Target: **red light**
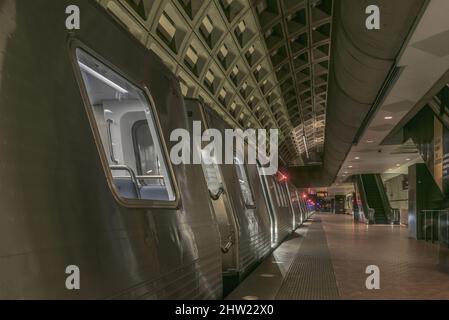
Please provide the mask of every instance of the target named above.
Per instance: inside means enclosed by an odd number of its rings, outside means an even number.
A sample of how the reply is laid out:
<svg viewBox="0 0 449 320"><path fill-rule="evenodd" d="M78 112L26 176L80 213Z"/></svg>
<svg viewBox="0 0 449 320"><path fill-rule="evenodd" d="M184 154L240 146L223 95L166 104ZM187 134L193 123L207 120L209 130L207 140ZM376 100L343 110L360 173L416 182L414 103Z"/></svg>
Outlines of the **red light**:
<svg viewBox="0 0 449 320"><path fill-rule="evenodd" d="M301 196L305 199L308 197L306 196L308 195L304 194Z"/></svg>
<svg viewBox="0 0 449 320"><path fill-rule="evenodd" d="M288 180L288 177L284 174L280 172L278 172L278 180L279 182L283 182Z"/></svg>

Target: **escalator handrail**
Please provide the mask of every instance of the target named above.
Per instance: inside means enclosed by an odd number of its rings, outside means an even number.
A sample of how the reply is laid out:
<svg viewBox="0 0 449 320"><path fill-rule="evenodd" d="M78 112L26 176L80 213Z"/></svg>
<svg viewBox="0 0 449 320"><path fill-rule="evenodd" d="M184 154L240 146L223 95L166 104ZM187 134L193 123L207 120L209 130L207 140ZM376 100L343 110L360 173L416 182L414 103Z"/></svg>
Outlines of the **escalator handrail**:
<svg viewBox="0 0 449 320"><path fill-rule="evenodd" d="M363 175L359 175L358 177L360 189L360 195L361 197L364 216L365 219L369 221L367 222L370 223L369 218L369 208L370 210L367 200L367 196L366 191L364 186Z"/></svg>

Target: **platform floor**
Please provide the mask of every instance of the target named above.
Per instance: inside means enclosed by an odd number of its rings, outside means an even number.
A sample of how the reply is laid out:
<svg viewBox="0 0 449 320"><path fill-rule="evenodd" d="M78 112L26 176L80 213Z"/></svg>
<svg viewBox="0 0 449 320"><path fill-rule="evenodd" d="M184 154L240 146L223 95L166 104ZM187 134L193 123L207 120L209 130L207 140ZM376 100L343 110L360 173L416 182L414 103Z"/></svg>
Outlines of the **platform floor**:
<svg viewBox="0 0 449 320"><path fill-rule="evenodd" d="M304 300L317 299L331 300L340 299L449 299L449 248L407 238L407 228L398 226L369 226L353 222L350 216L324 214L315 214L312 219L299 229L277 249L226 298L230 299L259 299L263 300L282 299ZM368 276L365 272L368 265L377 265L380 270L380 290L367 290L365 283Z"/></svg>

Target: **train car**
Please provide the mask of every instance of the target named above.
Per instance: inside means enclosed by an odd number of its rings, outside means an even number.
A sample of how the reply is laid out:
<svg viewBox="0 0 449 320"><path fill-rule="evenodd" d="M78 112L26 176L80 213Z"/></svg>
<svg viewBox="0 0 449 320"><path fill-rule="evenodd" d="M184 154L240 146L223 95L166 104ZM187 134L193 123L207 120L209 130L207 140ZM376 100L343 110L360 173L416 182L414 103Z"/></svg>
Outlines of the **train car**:
<svg viewBox="0 0 449 320"><path fill-rule="evenodd" d="M210 164L213 161L205 161L209 164L203 164L204 172L213 204L214 211L220 228L225 293L227 293L238 284L253 267L271 252L272 219L268 210L257 166L245 163L243 158L248 156L235 153L235 164ZM193 99L185 99L187 112L191 120L201 122L203 129L216 129L224 135L224 130L230 129L229 125L211 109L202 105L200 101ZM203 158L210 155L203 153ZM251 146L246 145L246 150Z"/></svg>
<svg viewBox="0 0 449 320"><path fill-rule="evenodd" d="M106 298L161 299L216 299L222 297L222 259L218 224L208 195L208 188L200 165L172 165L168 158L170 132L176 128L187 128L184 104L177 80L156 55L147 50L92 0L20 0L16 1L0 1L0 231L0 299L102 299ZM264 255L268 249L268 227L264 218L244 206L241 199L237 208L250 225L242 231L246 245L238 265L243 267ZM66 29L66 7L77 5L81 13L81 29ZM80 279L79 288L66 288L68 266L79 270ZM228 193L236 197L238 188L234 185Z"/></svg>

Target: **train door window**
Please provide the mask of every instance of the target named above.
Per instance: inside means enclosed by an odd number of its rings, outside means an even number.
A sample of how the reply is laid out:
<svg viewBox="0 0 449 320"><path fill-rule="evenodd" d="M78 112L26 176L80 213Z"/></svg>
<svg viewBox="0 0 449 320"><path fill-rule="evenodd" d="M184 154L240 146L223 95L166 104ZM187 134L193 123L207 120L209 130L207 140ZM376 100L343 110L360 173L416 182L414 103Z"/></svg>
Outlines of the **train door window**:
<svg viewBox="0 0 449 320"><path fill-rule="evenodd" d="M244 164L242 160L238 157L235 158L236 164L236 169L242 194L245 201L245 204L252 206L254 205L254 201L248 178L246 172Z"/></svg>
<svg viewBox="0 0 449 320"><path fill-rule="evenodd" d="M279 184L276 180L275 183L275 184L277 192L279 196L280 207L283 207L283 201L282 192L280 188Z"/></svg>
<svg viewBox="0 0 449 320"><path fill-rule="evenodd" d="M164 185L159 157L146 120L142 120L136 122L133 126L132 131L134 147L134 151L136 158L136 169L139 176L153 176L153 179L149 179L145 184L158 185Z"/></svg>
<svg viewBox="0 0 449 320"><path fill-rule="evenodd" d="M282 193L283 199L283 203L284 207L288 207L288 203L287 192L285 184L280 183L280 188Z"/></svg>
<svg viewBox="0 0 449 320"><path fill-rule="evenodd" d="M219 168L214 158L213 158L206 152L202 152L202 157L203 161L202 162L203 170L208 187L212 195L219 195L224 190L223 183L219 169Z"/></svg>
<svg viewBox="0 0 449 320"><path fill-rule="evenodd" d="M83 50L77 48L76 56L92 111L94 125L100 137L102 147L108 160L108 164L115 190L121 198L132 200L175 201L175 194L157 127L152 108L145 92Z"/></svg>
<svg viewBox="0 0 449 320"><path fill-rule="evenodd" d="M284 207L284 201L283 194L278 181L276 180L274 181L275 185L276 191L278 195L279 199L279 207Z"/></svg>
<svg viewBox="0 0 449 320"><path fill-rule="evenodd" d="M281 207L280 197L278 188L277 183L277 182L273 177L272 179L273 184L273 189L275 194L276 200L278 207Z"/></svg>
<svg viewBox="0 0 449 320"><path fill-rule="evenodd" d="M289 206L287 204L286 196L286 193L285 188L283 184L280 184L279 186L281 191L283 202L283 206L285 207Z"/></svg>
<svg viewBox="0 0 449 320"><path fill-rule="evenodd" d="M302 225L303 219L303 211L300 197L297 191L295 191L295 196L296 202L298 206L298 209L300 213L300 222Z"/></svg>
<svg viewBox="0 0 449 320"><path fill-rule="evenodd" d="M268 209L271 227L271 245L274 246L276 242L277 235L276 234L276 220L273 205L273 199L269 191L269 187L266 175L263 175L259 174L260 181L261 183L265 201L266 205ZM262 171L262 167L258 161L257 162L257 166L260 172Z"/></svg>
<svg viewBox="0 0 449 320"><path fill-rule="evenodd" d="M288 194L287 189L285 184L280 184L280 188L283 200L283 205L284 207L288 207Z"/></svg>
<svg viewBox="0 0 449 320"><path fill-rule="evenodd" d="M286 183L285 182L282 186L282 187L284 191L285 205L286 207L290 207L291 203L290 198L290 194L289 189Z"/></svg>

